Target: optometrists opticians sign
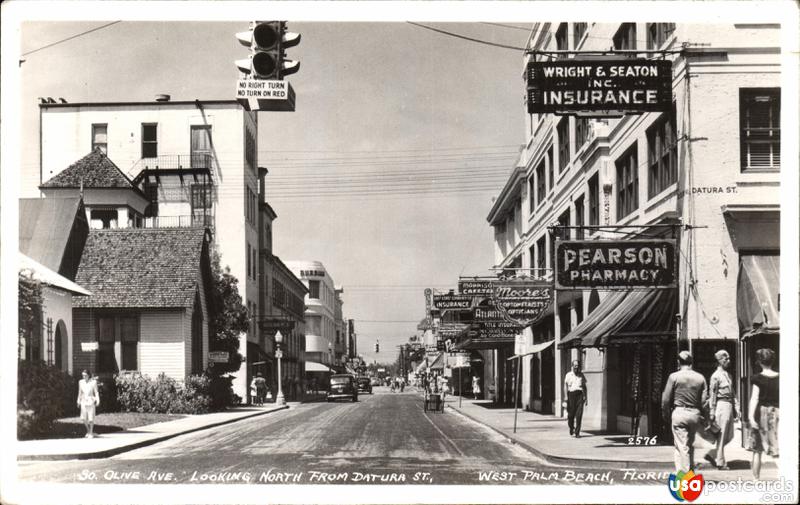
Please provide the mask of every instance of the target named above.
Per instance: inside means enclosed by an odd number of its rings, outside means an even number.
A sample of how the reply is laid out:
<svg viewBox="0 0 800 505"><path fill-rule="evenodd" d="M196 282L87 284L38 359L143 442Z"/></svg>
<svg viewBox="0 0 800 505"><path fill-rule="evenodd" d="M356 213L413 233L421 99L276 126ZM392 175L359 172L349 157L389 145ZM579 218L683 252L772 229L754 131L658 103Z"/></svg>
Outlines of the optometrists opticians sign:
<svg viewBox="0 0 800 505"><path fill-rule="evenodd" d="M575 114L589 116L608 116L646 112L670 112L672 99L672 68L670 60L627 59L597 60L568 59L542 62L529 61L526 71L528 113Z"/></svg>
<svg viewBox="0 0 800 505"><path fill-rule="evenodd" d="M672 239L653 239L649 240L604 241L556 241L556 289L566 290L577 289L671 288L677 286L677 256L676 241Z"/></svg>

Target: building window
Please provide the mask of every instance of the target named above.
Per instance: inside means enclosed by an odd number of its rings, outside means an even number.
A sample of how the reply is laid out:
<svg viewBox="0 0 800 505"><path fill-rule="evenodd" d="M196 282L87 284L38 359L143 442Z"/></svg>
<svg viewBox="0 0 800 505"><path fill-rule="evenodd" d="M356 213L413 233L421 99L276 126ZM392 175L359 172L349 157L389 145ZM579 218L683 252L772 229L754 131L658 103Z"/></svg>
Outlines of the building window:
<svg viewBox="0 0 800 505"><path fill-rule="evenodd" d="M600 207L599 177L599 174L595 174L589 181L588 185L589 201L589 225L599 225Z"/></svg>
<svg viewBox="0 0 800 505"><path fill-rule="evenodd" d="M90 211L90 227L94 229L103 229L118 228L118 211L115 209L96 209Z"/></svg>
<svg viewBox="0 0 800 505"><path fill-rule="evenodd" d="M675 116L674 112L662 116L647 132L648 146L648 197L652 198L677 181L677 138Z"/></svg>
<svg viewBox="0 0 800 505"><path fill-rule="evenodd" d="M554 149L551 145L547 153L548 170L548 174L547 183L548 191L552 189L554 185Z"/></svg>
<svg viewBox="0 0 800 505"><path fill-rule="evenodd" d="M559 155L558 170L559 174L565 169L569 161L570 157L569 132L569 117L564 117L559 122L557 126L558 144Z"/></svg>
<svg viewBox="0 0 800 505"><path fill-rule="evenodd" d="M585 118L576 118L575 125L575 150L576 152L585 144L588 139L589 135L589 119Z"/></svg>
<svg viewBox="0 0 800 505"><path fill-rule="evenodd" d="M309 280L309 299L320 299L320 281L316 280Z"/></svg>
<svg viewBox="0 0 800 505"><path fill-rule="evenodd" d="M154 158L158 156L157 131L157 124L151 123L143 123L142 126L142 147L141 145L142 158Z"/></svg>
<svg viewBox="0 0 800 505"><path fill-rule="evenodd" d="M107 124L92 124L92 151L98 148L105 154L107 155Z"/></svg>
<svg viewBox="0 0 800 505"><path fill-rule="evenodd" d="M539 164L536 169L536 204L537 206L541 205L545 198L547 189L546 182L546 161L542 160Z"/></svg>
<svg viewBox="0 0 800 505"><path fill-rule="evenodd" d="M211 126L207 125L192 125L190 128L191 142L190 148L191 164L191 168L211 168L210 162L212 151Z"/></svg>
<svg viewBox="0 0 800 505"><path fill-rule="evenodd" d="M119 317L120 327L121 357L122 370L138 370L138 348L139 334L138 321L136 317Z"/></svg>
<svg viewBox="0 0 800 505"><path fill-rule="evenodd" d="M97 337L98 341L97 368L97 373L117 373L118 370L114 347L115 337L115 321L114 317L99 317L97 325Z"/></svg>
<svg viewBox="0 0 800 505"><path fill-rule="evenodd" d="M558 27L555 35L556 41L556 49L565 51L569 49L568 46L568 23L560 23ZM559 55L560 58L566 58L566 55Z"/></svg>
<svg viewBox="0 0 800 505"><path fill-rule="evenodd" d="M249 243L245 245L247 249L246 256L246 265L247 277L250 278L251 276L251 247Z"/></svg>
<svg viewBox="0 0 800 505"><path fill-rule="evenodd" d="M675 23L647 23L647 50L659 49L675 31Z"/></svg>
<svg viewBox="0 0 800 505"><path fill-rule="evenodd" d="M742 171L780 170L780 88L761 88L759 89L740 89L740 141L741 167Z"/></svg>
<svg viewBox="0 0 800 505"><path fill-rule="evenodd" d="M255 136L247 129L245 139L246 144L245 147L245 160L251 170L255 171L256 167L256 143Z"/></svg>
<svg viewBox="0 0 800 505"><path fill-rule="evenodd" d="M537 252L536 259L536 266L538 270L538 274L541 276L546 268L546 236L542 236L536 243L536 248Z"/></svg>
<svg viewBox="0 0 800 505"><path fill-rule="evenodd" d="M581 196L575 200L574 205L575 215L576 237L577 240L584 240L584 229L582 228L585 224L584 217L584 206L585 208L584 200L585 200L584 196Z"/></svg>
<svg viewBox="0 0 800 505"><path fill-rule="evenodd" d="M198 184L192 184L190 188L192 210L201 209L210 209L212 206L212 190L213 186L209 184L196 183Z"/></svg>
<svg viewBox="0 0 800 505"><path fill-rule="evenodd" d="M630 214L638 208L638 180L637 147L635 143L631 148L616 161L617 183L617 220L621 219Z"/></svg>
<svg viewBox="0 0 800 505"><path fill-rule="evenodd" d="M573 47L577 48L588 28L588 23L573 23Z"/></svg>
<svg viewBox="0 0 800 505"><path fill-rule="evenodd" d="M613 38L613 46L615 50L636 50L636 23L622 23Z"/></svg>
<svg viewBox="0 0 800 505"><path fill-rule="evenodd" d="M528 180L529 210L531 214L534 212L536 206L535 191L536 191L535 184L535 177L532 173Z"/></svg>

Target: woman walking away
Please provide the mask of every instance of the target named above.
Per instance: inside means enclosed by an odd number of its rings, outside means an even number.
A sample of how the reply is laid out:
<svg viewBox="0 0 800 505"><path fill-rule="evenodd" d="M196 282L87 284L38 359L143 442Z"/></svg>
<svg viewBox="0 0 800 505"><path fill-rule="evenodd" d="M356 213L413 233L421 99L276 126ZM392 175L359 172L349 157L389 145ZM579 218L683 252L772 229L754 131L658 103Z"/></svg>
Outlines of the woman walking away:
<svg viewBox="0 0 800 505"><path fill-rule="evenodd" d="M775 458L779 457L778 440L779 406L779 374L772 369L776 353L770 349L760 349L755 352L757 360L762 372L752 378L752 392L749 405L749 419L750 427L747 431L745 445L747 449L753 452L751 469L755 480L760 478L762 451Z"/></svg>
<svg viewBox="0 0 800 505"><path fill-rule="evenodd" d="M86 438L95 438L93 431L96 409L100 402L97 383L95 379L91 377L87 370L82 370L82 378L79 382L79 390L77 399L77 403L80 408L80 416L87 430Z"/></svg>

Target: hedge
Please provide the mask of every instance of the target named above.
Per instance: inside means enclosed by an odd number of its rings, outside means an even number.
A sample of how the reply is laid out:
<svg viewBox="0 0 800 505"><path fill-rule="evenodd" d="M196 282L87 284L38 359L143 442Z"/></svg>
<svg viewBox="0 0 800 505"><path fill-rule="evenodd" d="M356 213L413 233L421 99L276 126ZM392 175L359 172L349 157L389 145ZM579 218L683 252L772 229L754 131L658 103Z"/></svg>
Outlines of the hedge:
<svg viewBox="0 0 800 505"><path fill-rule="evenodd" d="M115 376L116 401L120 410L130 412L197 414L206 413L213 410L222 410L232 404L231 377L214 377L207 375L190 375L182 383L161 373L155 378L137 373L125 373Z"/></svg>
<svg viewBox="0 0 800 505"><path fill-rule="evenodd" d="M18 364L17 401L17 430L19 439L25 439L43 434L50 430L53 421L60 418L75 416L79 413L77 405L78 379L59 369L40 360L20 360Z"/></svg>

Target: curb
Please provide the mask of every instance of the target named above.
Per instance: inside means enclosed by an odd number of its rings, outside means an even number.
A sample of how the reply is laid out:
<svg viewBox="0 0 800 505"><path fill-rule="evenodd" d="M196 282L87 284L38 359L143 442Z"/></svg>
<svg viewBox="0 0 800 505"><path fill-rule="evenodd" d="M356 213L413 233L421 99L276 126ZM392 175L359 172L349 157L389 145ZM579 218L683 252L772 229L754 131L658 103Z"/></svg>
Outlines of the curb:
<svg viewBox="0 0 800 505"><path fill-rule="evenodd" d="M243 420L284 410L289 409L289 405L284 405L272 409L254 413L231 419L224 420L209 424L187 429L180 431L157 436L152 438L100 451L79 453L75 454L52 454L20 455L16 456L18 461L46 461L77 460L100 459L106 458L143 447L164 441L178 436L187 434L232 423Z"/></svg>
<svg viewBox="0 0 800 505"><path fill-rule="evenodd" d="M546 462L553 465L571 467L576 467L589 466L600 469L609 470L629 469L631 468L647 470L674 470L673 463L668 462L625 460L579 459L552 455L544 452L536 448L515 436L474 417L457 408L448 405L447 407L459 414L492 430L502 436L511 443L519 446Z"/></svg>

